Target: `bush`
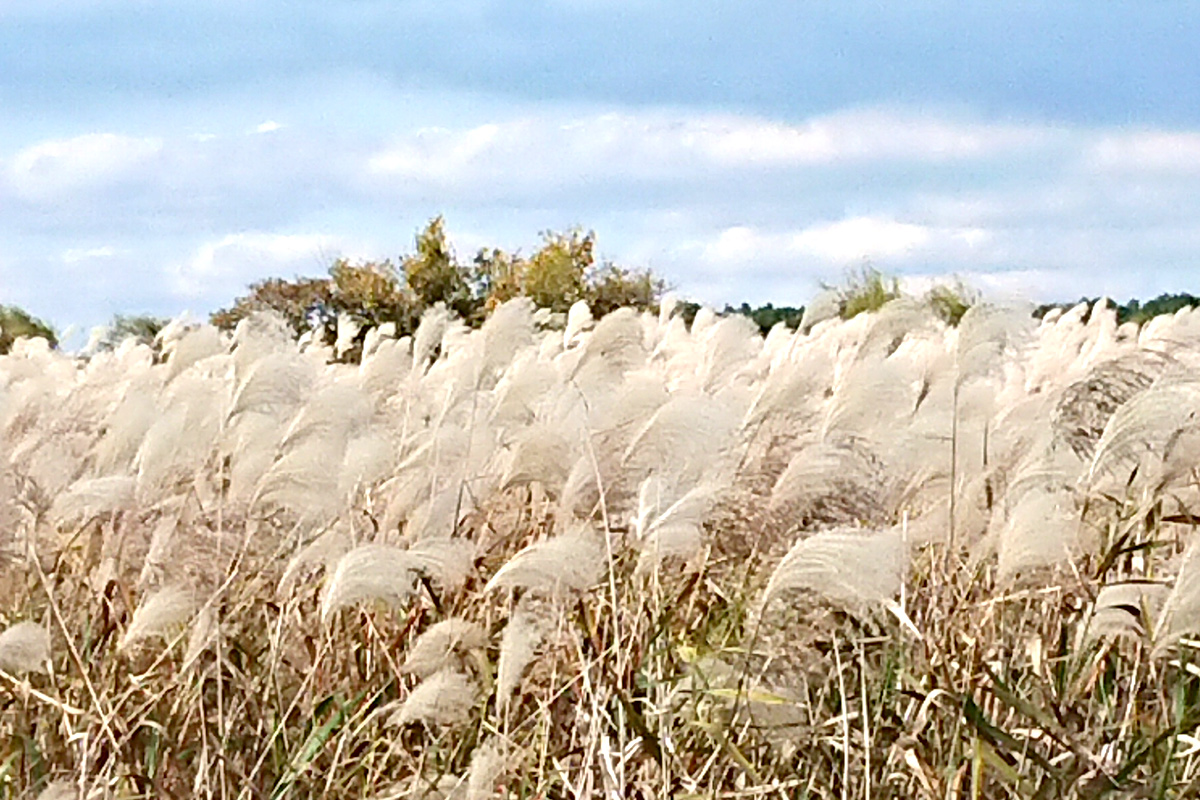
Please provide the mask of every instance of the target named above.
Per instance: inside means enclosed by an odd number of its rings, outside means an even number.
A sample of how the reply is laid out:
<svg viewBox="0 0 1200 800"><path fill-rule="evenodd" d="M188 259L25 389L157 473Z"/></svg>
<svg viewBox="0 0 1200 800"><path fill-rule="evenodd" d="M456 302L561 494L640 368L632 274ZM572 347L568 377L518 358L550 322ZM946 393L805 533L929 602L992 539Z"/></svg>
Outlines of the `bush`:
<svg viewBox="0 0 1200 800"><path fill-rule="evenodd" d="M57 347L58 343L57 336L51 327L43 321L31 315L25 310L13 305L0 305L0 354L8 353L16 339L23 338L43 338L47 340L51 347Z"/></svg>
<svg viewBox="0 0 1200 800"><path fill-rule="evenodd" d="M901 296L898 278L885 275L870 265L864 265L860 270L847 272L845 284L839 287L824 285L822 287L838 294L842 318L848 320L862 313L877 311L887 303Z"/></svg>

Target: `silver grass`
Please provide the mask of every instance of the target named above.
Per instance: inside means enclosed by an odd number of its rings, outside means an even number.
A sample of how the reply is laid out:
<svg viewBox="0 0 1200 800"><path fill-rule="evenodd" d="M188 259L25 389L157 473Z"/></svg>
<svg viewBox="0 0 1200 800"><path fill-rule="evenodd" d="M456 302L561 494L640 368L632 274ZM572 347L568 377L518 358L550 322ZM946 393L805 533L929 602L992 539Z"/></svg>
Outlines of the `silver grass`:
<svg viewBox="0 0 1200 800"><path fill-rule="evenodd" d="M392 474L395 466L396 448L385 429L368 429L360 435L354 437L346 443L343 462L339 477L338 494L344 498L349 498L357 492L380 483Z"/></svg>
<svg viewBox="0 0 1200 800"><path fill-rule="evenodd" d="M728 405L704 393L678 393L656 411L635 434L626 449L623 457L626 465L652 470L678 471L695 465L710 463L718 456L730 450L736 444L741 414Z"/></svg>
<svg viewBox="0 0 1200 800"><path fill-rule="evenodd" d="M912 298L900 297L886 303L877 311L869 314L866 332L857 349L855 359L860 360L876 360L888 356L898 348L905 337L911 337L932 329L935 325L935 318L928 304Z"/></svg>
<svg viewBox="0 0 1200 800"><path fill-rule="evenodd" d="M0 670L14 676L29 672L46 673L51 657L51 644L49 635L44 627L33 622L25 621L11 626L0 634Z"/></svg>
<svg viewBox="0 0 1200 800"><path fill-rule="evenodd" d="M151 380L140 379L134 381L106 421L104 434L95 445L95 461L97 471L101 474L126 471L130 468L145 436L155 420L157 409Z"/></svg>
<svg viewBox="0 0 1200 800"><path fill-rule="evenodd" d="M188 373L174 381L165 391L160 414L145 435L135 459L139 493L150 496L169 483L183 479L191 480L215 452L221 427L224 388L219 380Z"/></svg>
<svg viewBox="0 0 1200 800"><path fill-rule="evenodd" d="M1090 484L1107 474L1123 482L1135 468L1151 468L1161 463L1163 454L1169 442L1183 431L1194 426L1200 415L1200 382L1161 380L1149 388L1135 395L1116 410L1109 419L1096 446L1088 476Z"/></svg>
<svg viewBox="0 0 1200 800"><path fill-rule="evenodd" d="M482 348L480 353L482 374L490 379L511 363L518 352L533 342L533 315L535 308L531 299L524 297L519 297L504 302L493 311L474 338Z"/></svg>
<svg viewBox="0 0 1200 800"><path fill-rule="evenodd" d="M1076 515L1073 498L1065 492L1033 490L1022 495L999 528L997 546L999 575L1003 579L1012 578L1019 573L1068 563L1081 547L1081 524Z"/></svg>
<svg viewBox="0 0 1200 800"><path fill-rule="evenodd" d="M1162 652L1173 646L1182 635L1200 632L1200 537L1194 536L1185 551L1173 586L1167 596L1155 626L1153 638L1158 652Z"/></svg>
<svg viewBox="0 0 1200 800"><path fill-rule="evenodd" d="M416 591L417 568L413 557L408 551L388 545L366 544L352 549L339 559L332 575L327 581L320 605L322 618L325 622L339 609L363 601L380 601L393 605L403 605Z"/></svg>
<svg viewBox="0 0 1200 800"><path fill-rule="evenodd" d="M425 678L454 664L469 651L483 649L487 644L486 632L477 624L461 618L453 617L436 623L419 636L410 649L401 667L403 671Z"/></svg>
<svg viewBox="0 0 1200 800"><path fill-rule="evenodd" d="M60 780L49 783L37 796L37 800L77 800L79 793L79 787L73 782L66 780Z"/></svg>
<svg viewBox="0 0 1200 800"><path fill-rule="evenodd" d="M336 526L323 532L295 553L288 562L277 586L277 593L284 597L293 590L301 579L319 569L324 569L327 574L332 574L338 562L353 546L352 538L342 526Z"/></svg>
<svg viewBox="0 0 1200 800"><path fill-rule="evenodd" d="M885 358L867 358L856 362L838 381L826 411L821 430L823 438L858 435L872 440L895 428L896 424L910 419L916 411L919 385L917 376L906 371L904 365L894 360Z"/></svg>
<svg viewBox="0 0 1200 800"><path fill-rule="evenodd" d="M551 623L543 608L532 605L524 597L511 617L503 632L498 656L496 678L496 696L497 708L503 711L520 685L523 674L536 655L543 642L551 631Z"/></svg>
<svg viewBox="0 0 1200 800"><path fill-rule="evenodd" d="M372 419L373 411L371 404L357 387L340 382L326 385L310 396L290 423L280 447L284 452L303 444L312 438L329 438L338 437L343 440L364 431Z"/></svg>
<svg viewBox="0 0 1200 800"><path fill-rule="evenodd" d="M496 572L486 586L485 592L500 588L521 588L555 594L566 591L581 592L591 588L604 568L606 556L601 535L588 525L582 525L564 534L529 545L514 555Z"/></svg>
<svg viewBox="0 0 1200 800"><path fill-rule="evenodd" d="M558 383L558 377L553 365L541 360L533 352L521 355L504 373L495 389L495 403L491 412L491 420L499 425L526 424L533 422L539 408L554 391Z"/></svg>
<svg viewBox="0 0 1200 800"><path fill-rule="evenodd" d="M373 350L364 352L364 357L359 368L359 380L363 391L375 397L384 397L394 392L412 369L411 339L406 337L400 340L382 339Z"/></svg>
<svg viewBox="0 0 1200 800"><path fill-rule="evenodd" d="M472 493L463 489L463 477L447 475L445 481L446 487L429 496L426 500L412 509L408 515L404 529L405 539L409 541L423 541L427 539L444 539L455 534L462 518L473 510ZM476 484L476 489L481 488L482 484Z"/></svg>
<svg viewBox="0 0 1200 800"><path fill-rule="evenodd" d="M344 312L338 314L336 321L336 340L334 346L334 355L340 359L354 346L356 338L362 329L362 325L350 315Z"/></svg>
<svg viewBox="0 0 1200 800"><path fill-rule="evenodd" d="M70 488L55 499L50 511L50 518L57 524L88 520L100 516L114 513L132 508L134 504L136 482L133 477L121 475L75 481Z"/></svg>
<svg viewBox="0 0 1200 800"><path fill-rule="evenodd" d="M445 336L450 327L452 315L441 302L427 308L423 313L412 340L412 371L416 374L424 374L428 371L431 361L435 358Z"/></svg>
<svg viewBox="0 0 1200 800"><path fill-rule="evenodd" d="M748 428L758 424L772 415L803 415L811 410L820 379L814 372L810 360L800 361L785 361L770 371L760 384L750 407L743 420L743 427Z"/></svg>
<svg viewBox="0 0 1200 800"><path fill-rule="evenodd" d="M134 611L128 627L118 646L118 650L127 650L134 645L151 638L168 638L191 619L200 605L193 591L183 586L168 586L144 598Z"/></svg>
<svg viewBox="0 0 1200 800"><path fill-rule="evenodd" d="M601 375L619 375L640 365L646 356L641 322L636 312L629 308L620 308L606 315L597 323L582 345L582 352L569 377L574 378L589 368L599 365Z"/></svg>
<svg viewBox="0 0 1200 800"><path fill-rule="evenodd" d="M278 444L284 433L286 422L273 414L247 411L240 414L226 426L220 445L221 457L229 459L229 470L227 476L229 483L228 498L238 502L250 502L257 487L276 459Z"/></svg>
<svg viewBox="0 0 1200 800"><path fill-rule="evenodd" d="M411 545L407 551L413 569L426 576L434 585L447 592L456 591L462 587L473 570L476 553L476 544L469 539L444 537L423 539Z"/></svg>
<svg viewBox="0 0 1200 800"><path fill-rule="evenodd" d="M192 627L188 640L181 668L186 671L194 665L205 651L209 649L216 641L220 633L216 609L211 606L206 606L200 610L192 623Z"/></svg>
<svg viewBox="0 0 1200 800"><path fill-rule="evenodd" d="M900 590L908 556L901 533L893 529L878 531L842 528L817 533L796 543L773 571L763 596L763 607L787 590L802 589L813 591L832 602L852 611L889 603Z"/></svg>
<svg viewBox="0 0 1200 800"><path fill-rule="evenodd" d="M756 324L746 316L735 314L722 319L709 329L704 336L703 360L700 374L703 389L710 391L729 382L735 374L745 369L761 352L763 341Z"/></svg>
<svg viewBox="0 0 1200 800"><path fill-rule="evenodd" d="M280 351L266 353L260 358L247 366L244 372L234 384L229 409L229 418L252 411L276 416L289 413L301 404L310 391L316 377L312 364L293 352Z"/></svg>
<svg viewBox="0 0 1200 800"><path fill-rule="evenodd" d="M226 352L226 344L219 330L211 325L202 325L187 332L172 342L165 336L163 349L169 356L167 364L167 382L172 380L200 361Z"/></svg>
<svg viewBox="0 0 1200 800"><path fill-rule="evenodd" d="M159 585L165 574L181 517L181 512L172 512L168 511L157 522L152 530L147 551L138 581L138 588L144 590Z"/></svg>
<svg viewBox="0 0 1200 800"><path fill-rule="evenodd" d="M397 726L419 723L432 727L453 727L467 722L478 701L478 687L465 673L452 669L445 669L430 676L412 690L399 708L387 721L388 726Z"/></svg>
<svg viewBox="0 0 1200 800"><path fill-rule="evenodd" d="M497 788L505 773L507 761L505 749L499 741L493 738L480 743L474 750L468 770L468 774L466 800L488 800L496 796Z"/></svg>
<svg viewBox="0 0 1200 800"><path fill-rule="evenodd" d="M1089 615L1081 632L1089 639L1113 636L1143 638L1151 632L1150 621L1157 619L1169 588L1162 584L1143 581L1131 581L1106 585L1100 589Z"/></svg>
<svg viewBox="0 0 1200 800"><path fill-rule="evenodd" d="M768 510L787 515L798 522L810 519L838 523L879 520L886 516L886 478L881 464L863 444L849 440L810 443L797 451L773 486L768 504Z"/></svg>
<svg viewBox="0 0 1200 800"><path fill-rule="evenodd" d="M817 325L828 320L836 319L841 314L841 304L838 292L827 290L817 294L805 307L798 330L799 333L808 333Z"/></svg>
<svg viewBox="0 0 1200 800"><path fill-rule="evenodd" d="M1056 434L1081 458L1091 458L1107 424L1115 411L1137 394L1150 386L1167 368L1169 361L1167 356L1153 351L1143 350L1097 364L1081 379L1068 386L1063 392L1053 412L1052 421Z"/></svg>
<svg viewBox="0 0 1200 800"><path fill-rule="evenodd" d="M568 477L575 458L572 443L561 431L561 426L550 423L545 423L526 428L517 433L511 446L511 453L508 463L501 476L500 484L502 488L538 482L556 496Z"/></svg>
<svg viewBox="0 0 1200 800"><path fill-rule="evenodd" d="M700 551L703 541L703 522L715 503L720 489L717 485L702 484L683 492L666 484L659 477L652 477L644 481L639 492L638 511L635 524L641 550L638 568L643 569L660 564L667 558L690 558Z"/></svg>
<svg viewBox="0 0 1200 800"><path fill-rule="evenodd" d="M973 378L987 375L998 368L1001 358L1007 353L1012 353L1028 341L1034 326L1031 310L1027 308L996 305L984 302L976 302L964 313L957 327L957 338L955 352L956 381L960 386Z"/></svg>
<svg viewBox="0 0 1200 800"><path fill-rule="evenodd" d="M585 332L593 327L595 323L593 315L586 301L580 300L574 303L568 311L566 323L563 333L563 343L564 349L569 349L579 344Z"/></svg>
<svg viewBox="0 0 1200 800"><path fill-rule="evenodd" d="M270 466L260 481L252 501L252 506L259 509L273 507L286 509L306 521L316 524L323 524L334 518L343 509L346 499L339 494L339 475L345 452L345 438L343 432L327 437L311 437L282 456Z"/></svg>
<svg viewBox="0 0 1200 800"><path fill-rule="evenodd" d="M396 338L396 326L393 321L382 325L369 327L363 337L362 355L360 361L360 369L362 364L373 357L383 343Z"/></svg>

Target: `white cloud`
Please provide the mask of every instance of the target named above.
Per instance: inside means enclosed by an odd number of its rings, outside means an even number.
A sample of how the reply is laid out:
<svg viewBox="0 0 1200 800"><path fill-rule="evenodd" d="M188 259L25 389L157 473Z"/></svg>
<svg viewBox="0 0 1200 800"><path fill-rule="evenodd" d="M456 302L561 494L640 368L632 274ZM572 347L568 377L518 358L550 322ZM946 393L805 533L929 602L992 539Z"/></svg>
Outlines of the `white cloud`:
<svg viewBox="0 0 1200 800"><path fill-rule="evenodd" d="M273 120L268 120L261 123L254 128L253 132L261 134L270 133L279 130L285 126Z"/></svg>
<svg viewBox="0 0 1200 800"><path fill-rule="evenodd" d="M137 174L142 167L163 150L163 139L136 137L107 132L86 134L71 138L44 141L20 150L12 159L8 169L9 179L19 194L34 200L47 200L67 192L114 183Z"/></svg>
<svg viewBox="0 0 1200 800"><path fill-rule="evenodd" d="M1141 131L1139 132L1104 135L1089 149L1090 163L1098 168L1136 172L1167 172L1200 173L1200 132Z"/></svg>
<svg viewBox="0 0 1200 800"><path fill-rule="evenodd" d="M337 237L323 234L281 234L262 232L243 232L229 235L200 245L190 258L169 267L167 272L171 280L173 294L188 299L231 298L251 282L269 277L292 277L298 274L320 274L335 257L343 254L343 244Z"/></svg>
<svg viewBox="0 0 1200 800"><path fill-rule="evenodd" d="M748 226L737 226L725 229L699 249L699 257L706 263L720 267L744 266L751 269L757 264L802 259L809 263L818 262L824 266L844 267L865 260L880 264L904 265L918 258L944 257L952 252L962 256L968 251L978 251L991 243L994 237L990 231L974 227L956 228L934 227L881 217L858 216L818 223L797 231L761 231Z"/></svg>
<svg viewBox="0 0 1200 800"><path fill-rule="evenodd" d="M753 117L655 112L620 113L614 112L569 116L537 114L459 128L427 128L400 134L392 143L368 156L365 166L369 174L449 185L492 178L538 185L548 180L579 183L600 178L622 177L644 179L695 178L712 169L730 173L746 169L781 169L887 161L935 163L997 157L1017 151L1043 148L1061 141L1062 132L1045 127L956 122L882 110L868 110L829 115L800 124L789 124Z"/></svg>
<svg viewBox="0 0 1200 800"><path fill-rule="evenodd" d="M102 246L104 247L86 248L71 248L63 252L61 259L63 263L69 265L91 260L112 258L118 254L118 250L110 246Z"/></svg>

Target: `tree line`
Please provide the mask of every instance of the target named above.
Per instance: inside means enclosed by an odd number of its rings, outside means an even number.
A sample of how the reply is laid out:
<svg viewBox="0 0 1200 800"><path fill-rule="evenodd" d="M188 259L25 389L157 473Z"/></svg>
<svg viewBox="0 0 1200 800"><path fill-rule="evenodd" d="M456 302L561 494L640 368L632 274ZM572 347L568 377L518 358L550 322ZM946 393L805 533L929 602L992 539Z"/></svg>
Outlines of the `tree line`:
<svg viewBox="0 0 1200 800"><path fill-rule="evenodd" d="M211 323L228 331L252 313L271 310L281 315L297 335L310 334L332 344L339 317L348 316L365 328L391 322L400 336L414 331L424 310L438 302L457 313L468 325L478 326L497 305L521 295L553 313L565 313L576 301L585 300L597 318L621 306L655 310L669 286L649 269L626 267L596 259L594 231L543 232L540 246L528 256L495 248L481 248L469 261L461 261L448 242L444 218L438 215L416 234L414 252L395 261L335 261L323 277L270 278L250 284L246 293L211 315ZM843 319L876 309L901 294L899 281L869 266L848 273L842 285L824 287ZM57 347L58 338L51 325L16 306L0 304L0 354L8 352L16 338L41 336ZM1142 304L1137 298L1116 306L1118 322L1142 323L1160 314L1200 305L1200 298L1184 293L1163 295ZM95 345L104 349L131 337L150 342L167 321L148 315L116 315ZM726 305L722 314L741 314L753 320L764 334L780 322L795 330L802 322L805 306ZM957 284L932 288L926 299L947 323L953 325L977 298L967 286ZM678 306L688 325L701 305L685 301ZM1033 314L1040 319L1053 308L1068 308L1076 304L1055 303L1038 306Z"/></svg>

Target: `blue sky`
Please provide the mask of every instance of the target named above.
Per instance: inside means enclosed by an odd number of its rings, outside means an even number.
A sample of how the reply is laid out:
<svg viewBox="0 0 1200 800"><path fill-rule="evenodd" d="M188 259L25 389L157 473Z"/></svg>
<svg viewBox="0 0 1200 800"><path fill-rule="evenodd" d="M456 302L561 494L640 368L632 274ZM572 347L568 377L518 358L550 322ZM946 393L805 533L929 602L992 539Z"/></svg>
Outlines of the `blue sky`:
<svg viewBox="0 0 1200 800"><path fill-rule="evenodd" d="M686 295L705 301L798 304L866 259L915 283L952 273L985 290L1043 300L1105 293L1121 298L1200 289L1200 58L1200 5L1195 3L731 2L701 3L601 0L352 2L189 0L5 0L0 12L0 302L17 303L61 326L98 324L115 312L208 313L263 276L322 273L333 257L394 257L410 250L414 231L441 212L462 258L484 244L530 251L540 231L580 225L597 230L601 255L623 263L652 266Z"/></svg>

